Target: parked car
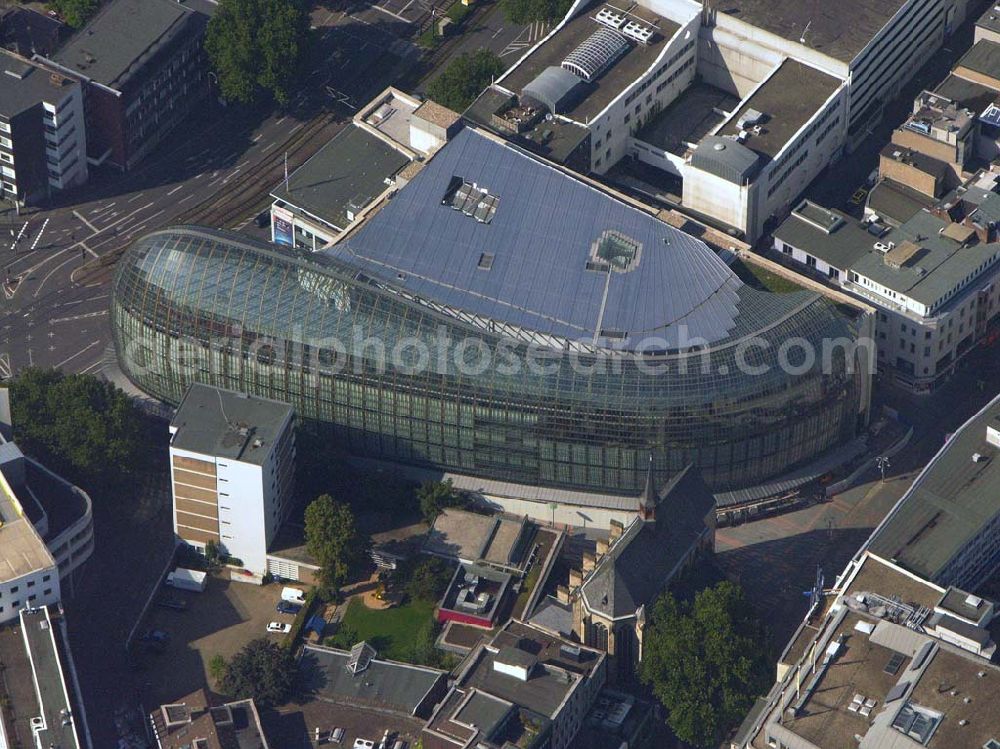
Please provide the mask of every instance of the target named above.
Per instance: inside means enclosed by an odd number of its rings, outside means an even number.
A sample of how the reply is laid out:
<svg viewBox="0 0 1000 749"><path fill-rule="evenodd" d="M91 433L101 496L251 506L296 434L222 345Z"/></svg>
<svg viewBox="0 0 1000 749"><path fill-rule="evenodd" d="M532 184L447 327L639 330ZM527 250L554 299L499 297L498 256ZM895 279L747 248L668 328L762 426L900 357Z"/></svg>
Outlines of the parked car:
<svg viewBox="0 0 1000 749"><path fill-rule="evenodd" d="M158 606L169 608L179 611L183 611L187 609L187 602L182 599L170 596L160 596L156 602Z"/></svg>
<svg viewBox="0 0 1000 749"><path fill-rule="evenodd" d="M277 612L282 614L297 615L302 608L302 605L298 604L294 604L287 601L279 601L276 607Z"/></svg>
<svg viewBox="0 0 1000 749"><path fill-rule="evenodd" d="M168 632L161 630L148 630L140 636L140 641L147 642L164 643L169 642L170 636Z"/></svg>
<svg viewBox="0 0 1000 749"><path fill-rule="evenodd" d="M336 743L341 743L344 737L345 731L342 727L336 727L330 734L330 740Z"/></svg>
<svg viewBox="0 0 1000 749"><path fill-rule="evenodd" d="M291 628L291 624L279 622L270 622L267 626L267 632L269 633L286 634L290 632Z"/></svg>

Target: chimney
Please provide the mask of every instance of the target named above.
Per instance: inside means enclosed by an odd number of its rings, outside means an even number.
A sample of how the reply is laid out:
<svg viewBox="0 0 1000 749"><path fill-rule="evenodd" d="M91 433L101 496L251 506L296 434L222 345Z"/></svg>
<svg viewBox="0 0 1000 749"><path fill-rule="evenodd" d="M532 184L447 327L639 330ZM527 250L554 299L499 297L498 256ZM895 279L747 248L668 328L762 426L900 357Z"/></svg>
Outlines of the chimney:
<svg viewBox="0 0 1000 749"><path fill-rule="evenodd" d="M583 573L585 574L595 570L597 558L595 554L591 552L585 552L583 556Z"/></svg>
<svg viewBox="0 0 1000 749"><path fill-rule="evenodd" d="M609 541L604 539L599 539L596 543L596 559L599 560L607 553L609 546Z"/></svg>
<svg viewBox="0 0 1000 749"><path fill-rule="evenodd" d="M569 577L568 584L570 589L574 589L580 587L583 581L583 574L580 570L574 569L569 570Z"/></svg>
<svg viewBox="0 0 1000 749"><path fill-rule="evenodd" d="M612 519L610 522L610 541L613 542L620 538L623 534L624 530L624 524L617 520Z"/></svg>
<svg viewBox="0 0 1000 749"><path fill-rule="evenodd" d="M556 595L557 599L560 603L567 604L570 602L570 592L567 586L559 585L561 586L557 586Z"/></svg>

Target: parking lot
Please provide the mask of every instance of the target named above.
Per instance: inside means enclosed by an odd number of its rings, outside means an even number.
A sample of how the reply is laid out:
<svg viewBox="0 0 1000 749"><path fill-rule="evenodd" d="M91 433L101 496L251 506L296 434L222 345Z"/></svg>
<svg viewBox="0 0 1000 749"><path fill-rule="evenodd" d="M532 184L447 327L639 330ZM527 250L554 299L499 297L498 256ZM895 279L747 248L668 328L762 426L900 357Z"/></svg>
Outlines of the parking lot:
<svg viewBox="0 0 1000 749"><path fill-rule="evenodd" d="M280 598L282 586L278 584L262 586L228 580L228 571L211 575L204 593L188 592L165 587L162 595L185 602L187 609L180 611L154 604L140 627L139 632L160 630L169 634L169 641L160 648L153 649L138 641L134 647L136 668L146 674L143 695L146 705L158 705L176 700L203 686L212 686L208 671L209 661L217 654L229 659L250 640L265 636L281 641L285 635L266 633L266 627L270 621L292 622L293 616L276 613L275 607Z"/></svg>

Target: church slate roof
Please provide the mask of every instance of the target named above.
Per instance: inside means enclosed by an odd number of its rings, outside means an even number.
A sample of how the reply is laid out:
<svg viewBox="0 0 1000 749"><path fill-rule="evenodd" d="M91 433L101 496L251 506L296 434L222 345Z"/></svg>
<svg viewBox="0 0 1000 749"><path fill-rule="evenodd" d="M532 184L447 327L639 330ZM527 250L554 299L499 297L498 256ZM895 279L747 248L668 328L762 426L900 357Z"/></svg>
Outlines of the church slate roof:
<svg viewBox="0 0 1000 749"><path fill-rule="evenodd" d="M633 616L639 607L650 603L665 587L671 572L706 530L705 518L714 509L714 498L697 469L689 465L660 488L654 519L645 520L638 516L598 562L596 567L585 579L581 587L585 604L591 611L612 619Z"/></svg>

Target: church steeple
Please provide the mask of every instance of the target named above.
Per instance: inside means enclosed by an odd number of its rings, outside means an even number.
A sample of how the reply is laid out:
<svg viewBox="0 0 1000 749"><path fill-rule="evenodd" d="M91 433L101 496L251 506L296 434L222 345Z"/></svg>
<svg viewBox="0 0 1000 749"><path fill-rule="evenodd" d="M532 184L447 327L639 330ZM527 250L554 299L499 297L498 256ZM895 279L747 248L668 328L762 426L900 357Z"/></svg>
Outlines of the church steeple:
<svg viewBox="0 0 1000 749"><path fill-rule="evenodd" d="M655 488L653 452L650 452L645 485L643 492L639 498L639 515L645 521L651 521L655 519L656 506L658 503L658 494Z"/></svg>

